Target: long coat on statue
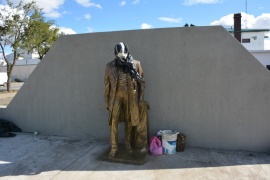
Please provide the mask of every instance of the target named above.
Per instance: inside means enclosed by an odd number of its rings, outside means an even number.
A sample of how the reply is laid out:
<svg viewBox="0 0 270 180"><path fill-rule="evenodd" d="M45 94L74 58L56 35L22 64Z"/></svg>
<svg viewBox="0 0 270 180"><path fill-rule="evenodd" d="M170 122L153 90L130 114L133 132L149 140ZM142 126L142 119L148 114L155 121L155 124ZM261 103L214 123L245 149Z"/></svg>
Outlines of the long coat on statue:
<svg viewBox="0 0 270 180"><path fill-rule="evenodd" d="M127 78L128 98L128 105L129 117L125 117L126 116L121 115L122 119L119 121L126 121L126 119L124 118L128 118L128 120L130 120L132 126L136 126L140 123L139 114L139 101L143 94L144 87L127 73L128 74ZM109 125L111 125L112 119L113 108L117 89L118 79L118 70L115 59L106 65L105 76L104 81L105 89L105 93L106 107L108 111L109 109ZM143 78L143 71L139 61L135 60L133 60L133 62L137 71L142 78Z"/></svg>

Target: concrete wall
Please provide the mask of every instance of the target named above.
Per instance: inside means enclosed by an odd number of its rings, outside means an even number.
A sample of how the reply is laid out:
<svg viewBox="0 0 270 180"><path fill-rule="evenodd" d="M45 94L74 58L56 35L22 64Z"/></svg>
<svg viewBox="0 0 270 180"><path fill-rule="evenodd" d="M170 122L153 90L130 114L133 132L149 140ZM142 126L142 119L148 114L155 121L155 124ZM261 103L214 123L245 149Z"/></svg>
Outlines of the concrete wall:
<svg viewBox="0 0 270 180"><path fill-rule="evenodd" d="M209 147L240 150L263 151L270 151L270 138L269 134L270 124L270 72L265 68L233 37L221 26L215 27L189 27L139 30L83 34L62 36L51 49L45 58L37 67L10 104L2 113L3 117L15 123L26 132L37 131L45 134L109 139L109 129L107 123L108 112L105 110L103 77L106 63L114 58L113 46L121 40L127 43L134 58L141 61L147 83L145 98L150 103L149 120L150 136L154 135L159 129L170 129L179 131L187 135L187 146L194 147Z"/></svg>

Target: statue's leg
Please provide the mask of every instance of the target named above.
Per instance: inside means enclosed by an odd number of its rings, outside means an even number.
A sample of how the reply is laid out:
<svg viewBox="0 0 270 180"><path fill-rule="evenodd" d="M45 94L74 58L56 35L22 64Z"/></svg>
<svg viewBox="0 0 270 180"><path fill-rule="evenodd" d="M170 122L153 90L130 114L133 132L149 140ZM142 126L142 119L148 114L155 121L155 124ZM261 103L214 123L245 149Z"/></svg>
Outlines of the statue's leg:
<svg viewBox="0 0 270 180"><path fill-rule="evenodd" d="M130 152L132 152L132 145L131 147L132 141L131 143L132 137L132 128L133 128L130 121L130 113L128 97L128 93L127 92L122 94L122 105L121 112L123 116L125 123L125 145L126 149Z"/></svg>
<svg viewBox="0 0 270 180"><path fill-rule="evenodd" d="M120 114L120 110L121 104L119 100L117 99L116 98L114 105L112 113L112 120L111 124L110 139L111 149L109 155L110 158L113 158L117 152L118 150L118 129Z"/></svg>
<svg viewBox="0 0 270 180"><path fill-rule="evenodd" d="M140 117L140 124L136 126L135 131L135 142L134 146L142 152L147 152L148 150L148 141L147 143L148 135L148 114L149 106L147 102L146 101L142 101L139 103Z"/></svg>
<svg viewBox="0 0 270 180"><path fill-rule="evenodd" d="M125 123L125 143L126 149L130 152L132 152L131 142L132 136L132 130L133 126L131 126L131 124L129 120L128 119Z"/></svg>

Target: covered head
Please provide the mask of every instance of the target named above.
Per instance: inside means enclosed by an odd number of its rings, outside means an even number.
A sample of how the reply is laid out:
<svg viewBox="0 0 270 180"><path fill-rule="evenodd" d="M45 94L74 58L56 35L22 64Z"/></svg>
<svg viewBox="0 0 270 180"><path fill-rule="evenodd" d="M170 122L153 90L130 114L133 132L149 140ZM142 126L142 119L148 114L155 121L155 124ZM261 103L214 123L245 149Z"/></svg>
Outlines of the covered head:
<svg viewBox="0 0 270 180"><path fill-rule="evenodd" d="M115 56L121 59L126 59L129 53L129 50L127 44L126 44L122 42L118 42L120 43L116 44L114 50Z"/></svg>

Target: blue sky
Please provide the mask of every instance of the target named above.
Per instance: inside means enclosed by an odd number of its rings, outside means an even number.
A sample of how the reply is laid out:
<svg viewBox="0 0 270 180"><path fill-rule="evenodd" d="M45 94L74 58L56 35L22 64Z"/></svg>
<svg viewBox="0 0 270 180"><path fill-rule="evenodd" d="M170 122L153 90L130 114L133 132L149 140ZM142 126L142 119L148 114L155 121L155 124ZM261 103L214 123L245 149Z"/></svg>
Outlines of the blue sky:
<svg viewBox="0 0 270 180"><path fill-rule="evenodd" d="M182 27L186 23L198 26L221 25L225 27L231 27L233 24L233 13L242 13L242 24L243 28L255 28L270 29L270 0L36 0L37 5L41 8L43 8L46 18L55 20L56 24L60 27L62 31L68 34L100 32L137 29L139 29L173 27ZM1 4L4 5L5 0L0 0ZM15 3L20 0L10 0ZM24 0L26 3L32 0ZM266 43L270 42L269 38Z"/></svg>

